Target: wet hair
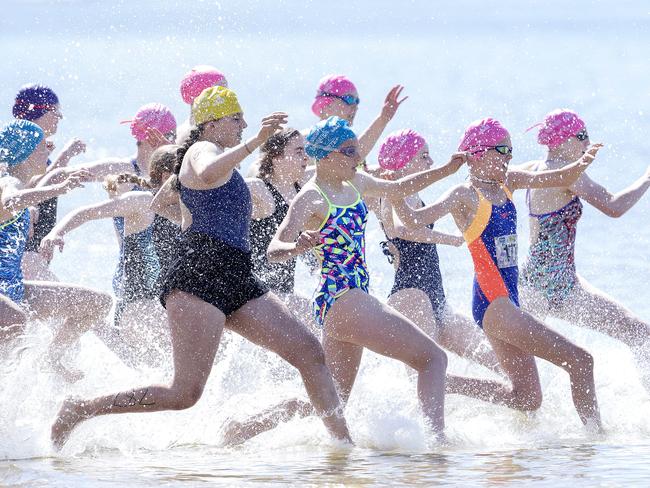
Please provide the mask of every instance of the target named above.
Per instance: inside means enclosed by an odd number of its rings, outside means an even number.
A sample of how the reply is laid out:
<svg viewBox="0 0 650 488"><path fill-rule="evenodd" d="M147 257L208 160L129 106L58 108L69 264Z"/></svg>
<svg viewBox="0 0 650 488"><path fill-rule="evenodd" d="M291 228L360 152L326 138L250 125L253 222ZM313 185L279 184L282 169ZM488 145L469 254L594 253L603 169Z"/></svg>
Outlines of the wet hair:
<svg viewBox="0 0 650 488"><path fill-rule="evenodd" d="M270 137L261 145L260 150L261 156L259 162L259 168L257 171L257 176L263 180L268 180L273 173L273 161L284 154L285 149L289 142L295 137L300 135L300 133L297 129L291 128L286 128Z"/></svg>
<svg viewBox="0 0 650 488"><path fill-rule="evenodd" d="M110 175L105 178L104 183L104 187L109 194L116 195L119 184L125 184L129 183L134 184L146 189L152 189L154 188L147 179L130 173L125 173L117 175Z"/></svg>
<svg viewBox="0 0 650 488"><path fill-rule="evenodd" d="M182 146L171 144L158 147L152 154L150 158L149 182L153 187L158 188L162 185L163 181L162 180L163 173L173 174L174 172L177 161L177 155Z"/></svg>

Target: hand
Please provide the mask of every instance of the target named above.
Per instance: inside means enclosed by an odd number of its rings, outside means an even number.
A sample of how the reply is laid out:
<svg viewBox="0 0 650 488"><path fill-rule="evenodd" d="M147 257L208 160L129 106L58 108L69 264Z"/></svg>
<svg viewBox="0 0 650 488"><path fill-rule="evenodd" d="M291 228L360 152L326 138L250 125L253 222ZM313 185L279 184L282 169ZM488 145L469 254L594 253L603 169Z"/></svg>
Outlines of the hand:
<svg viewBox="0 0 650 488"><path fill-rule="evenodd" d="M320 239L320 231L303 231L299 236L296 242L296 249L302 253L321 244Z"/></svg>
<svg viewBox="0 0 650 488"><path fill-rule="evenodd" d="M85 169L73 171L66 175L66 179L59 184L65 193L75 188L83 187L83 182L91 181L92 177L91 172Z"/></svg>
<svg viewBox="0 0 650 488"><path fill-rule="evenodd" d="M281 130L283 125L287 123L288 114L281 112L275 112L267 116L262 119L261 127L258 133L257 138L260 142L260 144L264 142L277 131Z"/></svg>
<svg viewBox="0 0 650 488"><path fill-rule="evenodd" d="M457 152L452 154L448 163L447 164L453 171L454 173L460 169L468 160L468 152Z"/></svg>
<svg viewBox="0 0 650 488"><path fill-rule="evenodd" d="M400 85L396 85L390 90L385 99L384 104L382 108L381 114L381 118L387 122L391 120L396 113L398 108L404 101L408 99L408 95L400 100L399 97L403 91L404 87Z"/></svg>
<svg viewBox="0 0 650 488"><path fill-rule="evenodd" d="M52 259L55 247L58 247L60 253L63 251L64 241L62 237L50 233L43 238L39 247L39 252L49 263Z"/></svg>
<svg viewBox="0 0 650 488"><path fill-rule="evenodd" d="M70 159L76 156L85 152L86 150L86 144L79 139L75 138L67 142L64 147L62 152L66 159Z"/></svg>
<svg viewBox="0 0 650 488"><path fill-rule="evenodd" d="M594 160L598 152L604 145L600 143L596 143L591 145L590 145L583 155L578 161L578 167L584 171Z"/></svg>
<svg viewBox="0 0 650 488"><path fill-rule="evenodd" d="M173 144L174 142L166 138L159 129L155 128L150 128L146 130L146 141L154 150L164 145Z"/></svg>

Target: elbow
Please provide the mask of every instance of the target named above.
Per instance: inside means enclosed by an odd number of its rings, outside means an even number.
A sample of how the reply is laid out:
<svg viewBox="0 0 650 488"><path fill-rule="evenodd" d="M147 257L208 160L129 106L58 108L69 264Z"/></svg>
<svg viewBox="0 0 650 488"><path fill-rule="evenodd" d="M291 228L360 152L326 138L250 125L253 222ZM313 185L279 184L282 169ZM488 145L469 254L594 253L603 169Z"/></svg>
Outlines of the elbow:
<svg viewBox="0 0 650 488"><path fill-rule="evenodd" d="M618 218L622 217L625 213L625 210L621 209L608 207L604 212L608 217L614 218Z"/></svg>

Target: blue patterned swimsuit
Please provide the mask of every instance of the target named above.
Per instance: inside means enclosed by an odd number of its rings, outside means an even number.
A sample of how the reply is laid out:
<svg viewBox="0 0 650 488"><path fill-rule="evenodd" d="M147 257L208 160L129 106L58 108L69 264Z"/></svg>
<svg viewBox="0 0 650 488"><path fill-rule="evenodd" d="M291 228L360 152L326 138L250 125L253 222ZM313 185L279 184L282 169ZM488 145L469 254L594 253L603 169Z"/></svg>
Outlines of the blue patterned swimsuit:
<svg viewBox="0 0 650 488"><path fill-rule="evenodd" d="M316 185L318 190L326 200L329 208L328 215L320 229L320 238L321 244L313 250L319 259L321 266L321 278L313 298L313 313L318 324L322 327L327 313L336 300L352 288L359 288L368 293L369 278L365 261L365 227L367 220L368 210L357 189L350 183L357 194L357 199L353 204L345 206L334 205L323 191Z"/></svg>
<svg viewBox="0 0 650 488"><path fill-rule="evenodd" d="M0 223L0 294L4 295L16 303L22 302L24 295L24 285L21 267L22 258L25 251L29 231L30 221L30 213L28 209L24 209L19 214L5 222Z"/></svg>

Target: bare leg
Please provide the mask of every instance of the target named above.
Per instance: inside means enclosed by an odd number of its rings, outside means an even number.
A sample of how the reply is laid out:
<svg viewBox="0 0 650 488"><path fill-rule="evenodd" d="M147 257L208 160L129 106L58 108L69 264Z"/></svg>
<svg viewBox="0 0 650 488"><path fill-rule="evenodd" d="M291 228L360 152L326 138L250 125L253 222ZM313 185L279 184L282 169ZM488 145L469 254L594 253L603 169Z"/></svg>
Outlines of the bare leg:
<svg viewBox="0 0 650 488"><path fill-rule="evenodd" d="M59 280L53 272L49 268L49 264L45 258L39 253L32 251L26 251L23 256L21 266L25 280L30 281L37 281L58 282Z"/></svg>
<svg viewBox="0 0 650 488"><path fill-rule="evenodd" d="M23 331L27 321L27 315L22 308L7 297L0 294L0 344L9 341L17 336Z"/></svg>
<svg viewBox="0 0 650 488"><path fill-rule="evenodd" d="M339 400L330 372L326 366L323 350L317 338L302 324L294 318L279 298L272 293L268 293L263 296L250 301L234 313L227 319L226 326L254 343L274 352L298 369L310 399L329 432L336 438L351 441Z"/></svg>
<svg viewBox="0 0 650 488"><path fill-rule="evenodd" d="M489 307L484 318L484 329L490 340L503 367L509 375L514 386L523 384L517 369L508 363L516 364L509 356L512 350L503 348L501 343L506 343L526 354L544 359L566 370L569 374L574 405L583 423L601 427L600 416L597 403L593 374L593 358L588 352L577 346L530 315L516 307L507 298L498 298ZM479 384L474 384L484 396L485 391L494 386L494 382L481 382L484 388L482 391ZM504 403L503 399L499 399L499 403Z"/></svg>
<svg viewBox="0 0 650 488"><path fill-rule="evenodd" d="M339 341L325 331L323 338L323 346L327 364L331 371L339 392L343 404L347 404L356 378L362 357L363 351L363 347L349 342Z"/></svg>
<svg viewBox="0 0 650 488"><path fill-rule="evenodd" d="M112 300L109 295L80 286L48 282L25 282L25 300L38 319L63 318L63 324L55 332L49 355L54 369L69 381L76 381L84 375L79 371L74 371L64 367L61 361L68 349L87 331L97 324L105 320L110 310Z"/></svg>
<svg viewBox="0 0 650 488"><path fill-rule="evenodd" d="M444 348L462 357L478 363L498 373L502 373L496 355L490 350L484 335L472 320L465 316L453 312L448 306L440 322L436 321L429 297L421 290L412 288L399 291L390 296L387 303L415 323L437 343Z"/></svg>
<svg viewBox="0 0 650 488"><path fill-rule="evenodd" d="M418 371L418 395L425 416L436 434L444 431L444 390L447 361L446 354L425 334L413 323L390 307L381 303L374 297L358 289L352 289L337 300L327 315L325 329L330 338L367 348L379 354L399 360Z"/></svg>
<svg viewBox="0 0 650 488"><path fill-rule="evenodd" d="M63 405L52 428L51 438L56 447L60 448L66 441L74 427L83 421L100 415L186 409L194 405L200 398L210 373L219 344L225 320L224 314L213 306L191 295L175 289L167 298L167 306L172 342L174 361L174 377L170 387L154 385L121 392L90 400L66 400Z"/></svg>

